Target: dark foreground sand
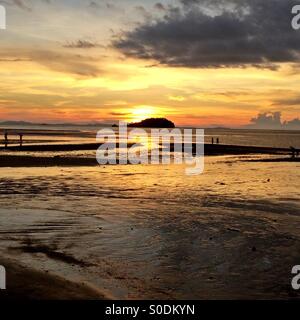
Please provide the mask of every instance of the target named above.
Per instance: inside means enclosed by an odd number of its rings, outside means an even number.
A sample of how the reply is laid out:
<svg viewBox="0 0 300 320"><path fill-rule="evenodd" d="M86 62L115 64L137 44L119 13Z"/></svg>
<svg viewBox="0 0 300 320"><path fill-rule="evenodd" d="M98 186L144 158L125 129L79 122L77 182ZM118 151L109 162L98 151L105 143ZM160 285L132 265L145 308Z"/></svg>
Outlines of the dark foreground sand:
<svg viewBox="0 0 300 320"><path fill-rule="evenodd" d="M54 157L48 156L49 157L43 156L38 157L36 156L21 156L17 155L0 155L0 167L36 167L71 166L94 166L98 165L96 158L72 157L66 157L52 156Z"/></svg>
<svg viewBox="0 0 300 320"><path fill-rule="evenodd" d="M99 165L95 158L75 157L60 157L56 156L52 157L43 157L29 156L7 155L0 155L0 167L57 167L71 167L95 166ZM300 162L300 157L296 158L292 158L288 156L278 158L267 158L244 160L240 161L261 162Z"/></svg>
<svg viewBox="0 0 300 320"><path fill-rule="evenodd" d="M248 146L232 145L216 144L204 144L204 151L205 155L242 155L257 154L280 155L289 155L292 151L288 148L276 148L270 147ZM192 147L193 154L196 154L198 144L193 144ZM176 144L171 144L170 151L174 151Z"/></svg>
<svg viewBox="0 0 300 320"><path fill-rule="evenodd" d="M60 277L46 272L38 271L20 265L17 261L1 257L0 258L0 265L5 266L7 274L7 290L0 290L0 300L18 300L22 299L31 300L104 300L109 299L105 295L83 283L75 283Z"/></svg>
<svg viewBox="0 0 300 320"><path fill-rule="evenodd" d="M300 162L300 157L293 158L291 157L284 157L280 158L274 158L260 159L256 159L248 160L246 161L257 162L269 162L273 163L284 162Z"/></svg>
<svg viewBox="0 0 300 320"><path fill-rule="evenodd" d="M91 158L86 158L64 157L44 157L9 155L2 155L0 158L0 167L74 167L95 166L99 165L95 159ZM300 162L300 158L283 157L281 158L256 159L244 160L240 161L261 162Z"/></svg>
<svg viewBox="0 0 300 320"><path fill-rule="evenodd" d="M45 144L25 145L21 146L23 147L17 146L9 146L6 148L2 147L1 146L0 151L13 151L18 152L16 151L37 152L50 152L77 151L82 151L95 150L95 151L103 144L99 143L81 143L79 144ZM128 142L127 146L130 147L134 144ZM117 143L115 148L119 148L119 144Z"/></svg>
<svg viewBox="0 0 300 320"><path fill-rule="evenodd" d="M61 166L94 166L98 165L96 158L86 157L54 156L44 156L42 152L61 152L74 151L95 150L95 153L100 144L98 143L90 143L88 144L75 144L39 145L25 146L21 148L17 147L0 148L0 167L38 167ZM290 149L284 148L276 148L260 147L246 146L224 145L216 145L206 144L204 148L205 152L205 156L230 155L252 155L256 154L267 155L277 155L281 157L277 158L273 158L254 160L249 160L252 161L281 162L300 162L299 158L292 158L290 154ZM26 152L35 152L35 155L20 155L19 151ZM174 151L174 143L170 148L170 152ZM6 150L11 152L10 154L2 153ZM195 154L196 145L193 145L193 151ZM130 143L127 147L131 147Z"/></svg>
<svg viewBox="0 0 300 320"><path fill-rule="evenodd" d="M213 144L204 144L205 155L225 155L248 154L290 154L291 152L289 148L276 148L268 147L246 146L233 145ZM83 143L79 144L49 144L29 145L25 145L21 147L17 146L9 146L5 149L4 147L0 147L0 151L19 151L38 152L77 151L97 150L101 143ZM176 144L172 143L170 145L170 151L173 152L175 148ZM192 145L193 152L195 155L196 151L197 144ZM128 143L127 146L130 147L134 145L134 143ZM117 143L115 148L119 148L119 143ZM165 145L162 145L162 149L166 147Z"/></svg>

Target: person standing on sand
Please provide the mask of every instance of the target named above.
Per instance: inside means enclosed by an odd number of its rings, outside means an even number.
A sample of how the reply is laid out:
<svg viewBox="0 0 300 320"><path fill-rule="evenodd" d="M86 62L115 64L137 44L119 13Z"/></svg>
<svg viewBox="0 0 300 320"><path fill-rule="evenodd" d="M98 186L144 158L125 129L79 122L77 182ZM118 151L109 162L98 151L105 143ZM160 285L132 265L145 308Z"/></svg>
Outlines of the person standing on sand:
<svg viewBox="0 0 300 320"><path fill-rule="evenodd" d="M219 144L219 138L217 138L217 144Z"/></svg>
<svg viewBox="0 0 300 320"><path fill-rule="evenodd" d="M214 138L212 138L212 146L214 143Z"/></svg>
<svg viewBox="0 0 300 320"><path fill-rule="evenodd" d="M4 130L4 140L5 148L7 148L8 144L8 135L7 130Z"/></svg>
<svg viewBox="0 0 300 320"><path fill-rule="evenodd" d="M22 147L23 143L23 134L21 133L19 134L20 140L20 147Z"/></svg>

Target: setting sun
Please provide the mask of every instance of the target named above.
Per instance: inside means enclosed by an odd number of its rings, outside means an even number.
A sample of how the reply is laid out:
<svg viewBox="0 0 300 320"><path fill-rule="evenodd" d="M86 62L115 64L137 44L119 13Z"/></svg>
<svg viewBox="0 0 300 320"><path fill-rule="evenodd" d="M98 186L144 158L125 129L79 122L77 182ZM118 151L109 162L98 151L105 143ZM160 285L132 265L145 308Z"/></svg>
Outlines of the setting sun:
<svg viewBox="0 0 300 320"><path fill-rule="evenodd" d="M129 120L134 122L139 121L141 121L147 118L156 117L160 117L161 115L161 114L157 108L150 106L139 106L134 109L133 109L131 113L131 117Z"/></svg>

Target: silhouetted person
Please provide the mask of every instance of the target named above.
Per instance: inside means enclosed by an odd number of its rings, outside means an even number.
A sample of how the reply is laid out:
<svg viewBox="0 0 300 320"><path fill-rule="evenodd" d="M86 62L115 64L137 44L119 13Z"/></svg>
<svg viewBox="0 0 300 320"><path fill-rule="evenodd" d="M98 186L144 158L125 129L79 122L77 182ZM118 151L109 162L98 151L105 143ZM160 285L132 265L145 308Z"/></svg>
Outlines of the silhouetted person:
<svg viewBox="0 0 300 320"><path fill-rule="evenodd" d="M4 140L5 148L7 148L8 144L8 134L6 129L4 132Z"/></svg>
<svg viewBox="0 0 300 320"><path fill-rule="evenodd" d="M212 138L212 146L214 143L214 138Z"/></svg>
<svg viewBox="0 0 300 320"><path fill-rule="evenodd" d="M23 143L23 134L20 133L19 135L20 139L20 147L22 147Z"/></svg>
<svg viewBox="0 0 300 320"><path fill-rule="evenodd" d="M292 158L295 158L296 150L295 148L291 146L290 148L292 153Z"/></svg>
<svg viewBox="0 0 300 320"><path fill-rule="evenodd" d="M217 144L219 144L219 138L217 138Z"/></svg>

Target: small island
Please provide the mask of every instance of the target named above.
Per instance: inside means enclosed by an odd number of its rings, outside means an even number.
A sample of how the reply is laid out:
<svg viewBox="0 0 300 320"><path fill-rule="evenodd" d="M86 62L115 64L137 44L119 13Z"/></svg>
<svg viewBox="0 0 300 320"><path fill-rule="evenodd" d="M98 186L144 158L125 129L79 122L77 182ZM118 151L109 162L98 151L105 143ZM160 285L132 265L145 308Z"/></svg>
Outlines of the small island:
<svg viewBox="0 0 300 320"><path fill-rule="evenodd" d="M175 128L175 124L171 121L165 118L149 118L137 123L132 123L128 125L128 127L139 128Z"/></svg>

